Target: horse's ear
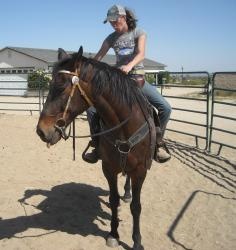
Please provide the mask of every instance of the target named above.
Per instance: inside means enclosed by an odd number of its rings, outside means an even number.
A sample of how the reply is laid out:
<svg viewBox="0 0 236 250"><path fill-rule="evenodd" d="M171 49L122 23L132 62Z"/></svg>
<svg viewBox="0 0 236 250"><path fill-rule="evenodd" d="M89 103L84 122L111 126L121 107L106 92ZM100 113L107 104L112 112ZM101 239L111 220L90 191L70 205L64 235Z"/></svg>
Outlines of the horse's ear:
<svg viewBox="0 0 236 250"><path fill-rule="evenodd" d="M80 47L77 54L77 61L82 57L83 53L83 48L81 45Z"/></svg>
<svg viewBox="0 0 236 250"><path fill-rule="evenodd" d="M58 51L58 60L61 60L69 57L69 56L66 52L66 51L61 48L59 48Z"/></svg>

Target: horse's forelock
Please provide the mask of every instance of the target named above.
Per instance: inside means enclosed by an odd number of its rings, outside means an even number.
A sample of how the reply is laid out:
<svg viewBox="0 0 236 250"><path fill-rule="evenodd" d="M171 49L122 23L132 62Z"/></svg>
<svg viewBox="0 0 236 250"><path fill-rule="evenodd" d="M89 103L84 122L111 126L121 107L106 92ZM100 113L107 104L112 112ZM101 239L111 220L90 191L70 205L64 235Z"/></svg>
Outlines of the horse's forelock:
<svg viewBox="0 0 236 250"><path fill-rule="evenodd" d="M75 64L76 64L77 53L72 54L68 55L68 57L62 59L55 63L53 69L53 74L57 73L60 70L65 70L74 71L76 66Z"/></svg>

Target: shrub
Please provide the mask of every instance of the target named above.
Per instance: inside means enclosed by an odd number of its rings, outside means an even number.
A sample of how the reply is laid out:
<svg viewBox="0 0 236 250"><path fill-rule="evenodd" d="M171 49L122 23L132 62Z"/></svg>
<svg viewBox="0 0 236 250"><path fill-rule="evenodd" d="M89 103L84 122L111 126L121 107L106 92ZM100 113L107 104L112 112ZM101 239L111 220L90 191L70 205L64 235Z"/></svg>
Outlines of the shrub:
<svg viewBox="0 0 236 250"><path fill-rule="evenodd" d="M158 84L161 85L167 83L169 83L170 79L170 75L169 72L165 71L162 71L158 73Z"/></svg>
<svg viewBox="0 0 236 250"><path fill-rule="evenodd" d="M28 88L34 89L37 88L47 88L49 87L49 83L51 80L51 75L42 70L38 70L33 72L29 74L28 75Z"/></svg>

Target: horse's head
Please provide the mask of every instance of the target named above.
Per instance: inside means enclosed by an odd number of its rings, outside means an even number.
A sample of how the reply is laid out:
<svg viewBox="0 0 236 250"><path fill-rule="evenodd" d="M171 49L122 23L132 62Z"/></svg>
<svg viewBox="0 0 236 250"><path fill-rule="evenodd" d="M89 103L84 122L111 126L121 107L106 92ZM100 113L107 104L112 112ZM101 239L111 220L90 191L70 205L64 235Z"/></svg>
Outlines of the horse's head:
<svg viewBox="0 0 236 250"><path fill-rule="evenodd" d="M87 96L84 96L84 91L86 94L86 86L81 86L81 83L79 79L80 70L80 66L82 58L83 50L81 46L78 52L72 55L67 54L63 49L58 49L58 62L54 66L52 76L52 80L50 84L49 91L48 95L38 122L37 129L37 133L43 141L45 141L48 145L52 145L58 142L62 137L66 140L66 136L65 132L68 125L73 121L76 116L86 110L89 106L89 100L90 99L86 100Z"/></svg>

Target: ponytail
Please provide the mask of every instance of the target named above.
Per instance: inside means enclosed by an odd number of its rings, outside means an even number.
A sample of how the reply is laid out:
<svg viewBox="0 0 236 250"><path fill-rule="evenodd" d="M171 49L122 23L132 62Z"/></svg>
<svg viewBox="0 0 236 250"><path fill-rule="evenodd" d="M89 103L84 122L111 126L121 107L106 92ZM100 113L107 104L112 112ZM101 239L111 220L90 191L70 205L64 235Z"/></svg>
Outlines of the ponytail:
<svg viewBox="0 0 236 250"><path fill-rule="evenodd" d="M135 17L134 13L130 10L126 8L125 7L126 15L126 21L128 26L128 30L131 31L135 29L137 25L137 21L138 21Z"/></svg>

